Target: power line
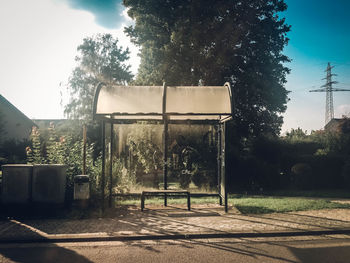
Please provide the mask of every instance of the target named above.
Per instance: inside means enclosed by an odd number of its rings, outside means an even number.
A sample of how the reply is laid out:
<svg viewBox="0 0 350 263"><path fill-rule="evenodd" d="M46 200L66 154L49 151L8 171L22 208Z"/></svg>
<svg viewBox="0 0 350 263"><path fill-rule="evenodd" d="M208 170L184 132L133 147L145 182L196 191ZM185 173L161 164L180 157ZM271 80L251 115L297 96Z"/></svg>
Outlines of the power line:
<svg viewBox="0 0 350 263"><path fill-rule="evenodd" d="M326 78L323 78L326 80L326 84L322 85L319 89L310 90L309 92L326 92L326 105L325 120L325 124L327 124L330 120L334 118L333 94L333 92L346 91L350 91L350 89L337 88L333 88L333 84L337 84L338 82L337 81L333 81L331 77L336 76L336 74L332 74L332 69L335 66L331 66L329 61L328 63L326 71L325 69L326 74Z"/></svg>
<svg viewBox="0 0 350 263"><path fill-rule="evenodd" d="M350 66L350 63L347 62L343 63L332 63L336 65L335 66L339 67L344 66Z"/></svg>

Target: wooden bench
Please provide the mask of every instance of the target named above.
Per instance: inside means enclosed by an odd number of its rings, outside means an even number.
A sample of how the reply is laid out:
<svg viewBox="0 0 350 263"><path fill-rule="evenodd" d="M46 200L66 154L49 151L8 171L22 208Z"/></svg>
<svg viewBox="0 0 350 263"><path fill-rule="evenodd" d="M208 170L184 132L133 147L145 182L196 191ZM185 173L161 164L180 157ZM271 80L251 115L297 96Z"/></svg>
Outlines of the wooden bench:
<svg viewBox="0 0 350 263"><path fill-rule="evenodd" d="M141 211L145 210L144 209L145 199L146 196L164 196L166 197L168 195L186 195L187 197L187 205L189 212L191 208L190 201L190 193L189 191L181 190L155 190L153 191L142 191L141 198Z"/></svg>

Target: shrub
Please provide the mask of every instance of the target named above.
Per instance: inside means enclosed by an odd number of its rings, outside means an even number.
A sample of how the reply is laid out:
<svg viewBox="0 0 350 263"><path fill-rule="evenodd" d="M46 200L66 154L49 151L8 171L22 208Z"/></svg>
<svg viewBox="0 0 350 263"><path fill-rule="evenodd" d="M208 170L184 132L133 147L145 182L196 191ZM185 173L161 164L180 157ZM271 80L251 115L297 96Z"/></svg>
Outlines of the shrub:
<svg viewBox="0 0 350 263"><path fill-rule="evenodd" d="M305 163L298 163L291 167L291 182L292 186L298 189L306 190L307 189L311 189L313 185L312 174L312 168L309 164Z"/></svg>
<svg viewBox="0 0 350 263"><path fill-rule="evenodd" d="M292 135L283 138L271 137L259 137L245 141L244 147L240 148L233 144L227 146L227 170L229 177L229 182L231 189L242 190L254 190L262 188L276 189L292 187L302 189L341 188L346 177L342 171L344 160L348 157L350 139L350 135L340 135L321 132L314 132L308 136L299 129L293 131Z"/></svg>
<svg viewBox="0 0 350 263"><path fill-rule="evenodd" d="M128 134L127 139L127 145L129 149L132 160L132 163L129 158L129 163L128 167L131 177L135 176L138 182L143 181L143 175L146 174L156 173L156 170L160 167L162 167L162 151L159 146L155 143L158 131L156 126L143 123L141 123L136 126L132 126Z"/></svg>
<svg viewBox="0 0 350 263"><path fill-rule="evenodd" d="M22 141L10 140L5 140L0 146L0 165L6 164L21 163L26 163L26 153L25 148L30 145L30 141L26 141L26 140Z"/></svg>
<svg viewBox="0 0 350 263"><path fill-rule="evenodd" d="M341 174L344 180L345 186L348 190L350 187L350 159L348 156L347 160L342 169L342 174Z"/></svg>
<svg viewBox="0 0 350 263"><path fill-rule="evenodd" d="M72 190L74 176L82 174L83 166L83 160L82 156L83 148L83 144L82 140L74 140L70 134L57 136L54 125L50 125L49 130L49 137L46 142L40 135L39 128L33 127L31 136L32 144L32 148L28 147L26 148L27 158L27 163L32 164L65 164L67 167L67 186L68 190ZM93 145L87 145L86 172L90 178L92 195L98 194L98 181L100 176L101 166L101 158L93 159Z"/></svg>

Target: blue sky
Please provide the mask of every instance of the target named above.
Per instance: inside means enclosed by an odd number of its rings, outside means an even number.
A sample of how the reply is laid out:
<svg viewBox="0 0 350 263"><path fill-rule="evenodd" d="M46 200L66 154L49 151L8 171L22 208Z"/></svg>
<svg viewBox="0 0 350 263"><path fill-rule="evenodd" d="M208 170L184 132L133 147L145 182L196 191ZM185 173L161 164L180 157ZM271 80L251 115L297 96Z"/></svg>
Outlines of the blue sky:
<svg viewBox="0 0 350 263"><path fill-rule="evenodd" d="M121 4L121 0L11 0L3 3L0 12L0 67L0 75L2 79L0 93L28 116L32 118L63 118L63 109L61 105L61 97L66 98L64 86L75 63L76 47L81 43L83 38L98 33L111 33L120 39L120 44L131 49L131 63L133 72L136 73L139 62L137 55L137 50L123 33L123 27L132 23ZM293 60L288 65L291 69L286 88L291 91L289 95L288 109L284 115L283 131L298 127L309 131L323 128L325 111L325 93L309 93L309 90L317 88L324 84L325 70L328 62L335 66L333 72L339 75L334 79L340 82L336 87L350 89L350 21L349 17L350 7L350 1L346 0L286 0L288 11L283 14L286 18L287 23L292 26L292 31L288 34L290 41L284 52ZM350 114L350 92L336 92L334 96L335 117L340 117L344 114Z"/></svg>
<svg viewBox="0 0 350 263"><path fill-rule="evenodd" d="M287 129L300 127L305 130L309 131L319 129L324 126L326 93L308 93L310 89L318 88L326 82L321 79L326 76L324 71L329 61L334 67L332 72L339 75L333 78L339 82L335 87L350 89L350 22L349 18L350 6L350 1L346 0L337 0L333 1L323 0L301 1L303 0L287 0L288 9L285 15L288 24L292 25L292 30L288 35L290 39L289 45L286 47L285 52L293 61L287 65L292 69L291 73L288 77L287 89L291 91L283 129ZM334 92L334 99L335 117L339 118L343 115L350 114L350 92Z"/></svg>
<svg viewBox="0 0 350 263"><path fill-rule="evenodd" d="M118 28L122 25L124 18L120 15L124 9L124 7L121 0L67 0L69 4L72 8L89 11L94 14L97 23L100 25L109 29L113 29Z"/></svg>

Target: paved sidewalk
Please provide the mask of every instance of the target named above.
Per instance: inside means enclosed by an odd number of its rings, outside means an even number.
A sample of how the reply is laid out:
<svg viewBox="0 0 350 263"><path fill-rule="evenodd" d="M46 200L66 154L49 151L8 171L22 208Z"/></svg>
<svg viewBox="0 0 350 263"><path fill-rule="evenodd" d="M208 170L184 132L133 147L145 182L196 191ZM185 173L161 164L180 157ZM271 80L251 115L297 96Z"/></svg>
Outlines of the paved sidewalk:
<svg viewBox="0 0 350 263"><path fill-rule="evenodd" d="M181 207L170 206L166 208L154 207L148 205L143 213L138 207L130 208L126 212L119 214L116 208L116 214L108 218L98 218L77 220L67 219L51 219L29 220L9 219L0 221L0 242L60 242L98 240L125 240L148 239L164 239L214 237L265 236L321 234L343 233L350 234L350 209L338 209L283 213L278 213L258 215L242 215L232 207L228 213L224 213L223 208L218 206L193 205L192 211L187 211L185 206Z"/></svg>

